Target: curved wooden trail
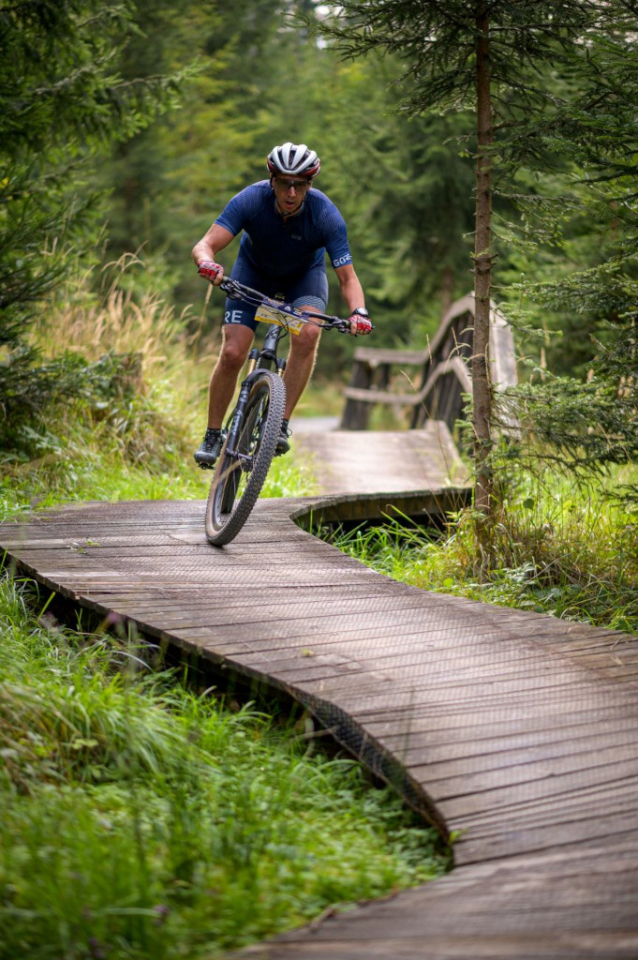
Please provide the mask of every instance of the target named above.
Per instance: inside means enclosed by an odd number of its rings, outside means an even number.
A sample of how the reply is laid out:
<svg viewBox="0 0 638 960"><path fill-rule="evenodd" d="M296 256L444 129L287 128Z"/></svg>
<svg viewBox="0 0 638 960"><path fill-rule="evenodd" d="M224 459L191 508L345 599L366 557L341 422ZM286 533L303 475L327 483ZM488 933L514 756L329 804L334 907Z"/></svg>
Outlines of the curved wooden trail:
<svg viewBox="0 0 638 960"><path fill-rule="evenodd" d="M149 637L199 653L225 669L287 691L303 703L352 751L392 783L443 832L457 834L454 871L444 879L380 902L366 904L242 953L267 960L360 960L364 958L560 960L609 960L638 957L638 645L634 637L417 590L381 576L298 528L292 516L338 510L338 497L322 505L317 501L261 501L238 540L217 551L203 540L203 502L89 504L0 526L0 544L26 573L84 606L131 620Z"/></svg>

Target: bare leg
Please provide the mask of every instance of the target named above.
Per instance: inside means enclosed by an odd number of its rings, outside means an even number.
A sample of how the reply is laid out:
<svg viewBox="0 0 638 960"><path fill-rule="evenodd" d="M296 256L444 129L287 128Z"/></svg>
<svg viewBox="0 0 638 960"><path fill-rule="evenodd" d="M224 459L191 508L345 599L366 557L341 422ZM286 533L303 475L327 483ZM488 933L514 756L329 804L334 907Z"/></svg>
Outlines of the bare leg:
<svg viewBox="0 0 638 960"><path fill-rule="evenodd" d="M221 428L226 412L234 394L239 374L245 362L254 338L253 332L249 327L238 325L225 325L222 329L223 340L222 345L222 350L212 375L209 388L209 400L208 427L217 429Z"/></svg>
<svg viewBox="0 0 638 960"><path fill-rule="evenodd" d="M284 377L286 389L286 397L285 418L289 419L305 388L311 376L314 367L321 330L317 327L308 325L303 327L299 337L291 333L288 363ZM316 307L307 307L313 311Z"/></svg>

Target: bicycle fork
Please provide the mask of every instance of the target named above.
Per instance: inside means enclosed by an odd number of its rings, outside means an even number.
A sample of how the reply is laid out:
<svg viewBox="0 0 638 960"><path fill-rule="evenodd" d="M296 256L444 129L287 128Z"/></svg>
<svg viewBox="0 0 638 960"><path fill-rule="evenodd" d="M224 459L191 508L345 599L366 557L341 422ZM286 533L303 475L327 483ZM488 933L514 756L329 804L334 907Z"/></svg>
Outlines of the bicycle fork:
<svg viewBox="0 0 638 960"><path fill-rule="evenodd" d="M226 450L227 455L240 459L242 455L236 449L239 438L241 425L246 407L249 398L253 379L254 365L241 385L238 399L232 417L229 429Z"/></svg>
<svg viewBox="0 0 638 960"><path fill-rule="evenodd" d="M257 363L266 360L262 367L267 369L272 365L276 366L279 377L282 378L286 368L286 360L277 356L277 346L281 331L279 325L273 324L268 329L262 349L253 348L249 355L247 375L241 385L238 399L228 431L227 454L248 465L252 459L241 453L236 449L245 410L257 369Z"/></svg>

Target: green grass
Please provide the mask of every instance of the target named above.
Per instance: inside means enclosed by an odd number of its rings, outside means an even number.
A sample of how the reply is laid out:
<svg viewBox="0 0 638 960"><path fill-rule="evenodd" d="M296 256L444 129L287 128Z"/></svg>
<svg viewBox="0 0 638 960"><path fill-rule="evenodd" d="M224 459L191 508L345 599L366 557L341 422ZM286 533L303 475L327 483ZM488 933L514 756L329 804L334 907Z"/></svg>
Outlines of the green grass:
<svg viewBox="0 0 638 960"><path fill-rule="evenodd" d="M344 404L343 395L344 382L329 380L315 373L294 412L294 417L314 417L341 416ZM325 341L319 350L329 349L329 344Z"/></svg>
<svg viewBox="0 0 638 960"><path fill-rule="evenodd" d="M329 539L341 549L384 574L422 588L514 608L539 612L565 619L590 623L598 626L638 633L638 514L630 506L614 503L600 485L578 486L549 473L539 480L525 474L517 477L494 528L489 563L479 545L471 509L452 518L442 535L395 522L382 526L332 534Z"/></svg>
<svg viewBox="0 0 638 960"><path fill-rule="evenodd" d="M193 461L193 452L202 439L191 425L187 430L160 413L145 398L139 401L139 411L129 411L126 420L114 409L109 420L95 420L89 411L81 409L72 410L59 420L42 440L37 457L28 462L8 461L0 466L0 521L23 511L53 506L70 501L105 500L206 499L212 473L199 469ZM310 468L290 457L275 458L261 493L263 497L305 496L314 492Z"/></svg>
<svg viewBox="0 0 638 960"><path fill-rule="evenodd" d="M284 717L267 718L251 704L227 710L213 695L190 690L174 672L148 667L145 649L128 638L100 632L88 635L61 628L34 593L6 577L0 591L0 790L3 815L0 824L0 958L42 960L209 958L313 918L328 906L384 894L429 879L447 869L434 832L424 828L390 791L367 786L359 766L346 759L327 759Z"/></svg>
<svg viewBox="0 0 638 960"><path fill-rule="evenodd" d="M27 464L16 470L6 470L0 473L0 521L22 513L75 501L157 500L162 499L181 500L206 499L212 474L190 463L194 446L174 456L172 469L169 464L161 470L150 469L143 464L132 464L113 451L100 454L88 447L65 450L64 455L46 463ZM261 497L290 497L311 495L314 489L310 467L283 457L274 460L261 493Z"/></svg>

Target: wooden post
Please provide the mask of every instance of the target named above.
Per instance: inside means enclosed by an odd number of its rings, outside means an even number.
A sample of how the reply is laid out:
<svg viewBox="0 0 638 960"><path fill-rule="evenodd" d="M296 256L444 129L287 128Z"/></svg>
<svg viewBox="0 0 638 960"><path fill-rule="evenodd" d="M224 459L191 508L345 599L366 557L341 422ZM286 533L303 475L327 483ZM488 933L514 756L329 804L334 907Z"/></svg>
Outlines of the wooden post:
<svg viewBox="0 0 638 960"><path fill-rule="evenodd" d="M348 399L343 412L340 428L346 430L366 430L368 427L371 405L360 401ZM350 386L365 389L370 389L372 382L373 370L371 365L365 361L355 359L351 378Z"/></svg>

